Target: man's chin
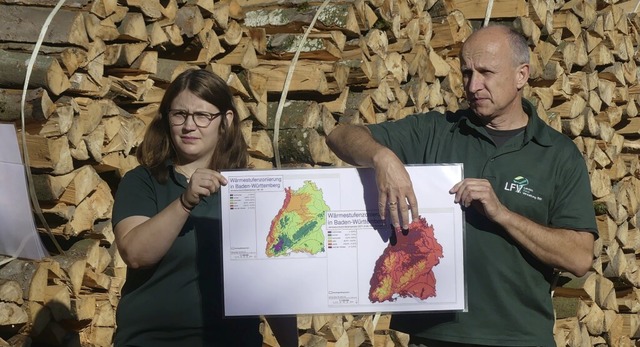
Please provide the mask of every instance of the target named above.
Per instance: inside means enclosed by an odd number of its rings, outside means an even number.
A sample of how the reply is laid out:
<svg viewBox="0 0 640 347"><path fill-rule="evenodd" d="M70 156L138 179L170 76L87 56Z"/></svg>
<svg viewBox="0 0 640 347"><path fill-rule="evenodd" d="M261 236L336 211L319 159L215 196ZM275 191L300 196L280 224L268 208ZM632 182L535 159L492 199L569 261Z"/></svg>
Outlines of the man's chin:
<svg viewBox="0 0 640 347"><path fill-rule="evenodd" d="M491 114L491 113L488 109L480 107L476 107L472 106L470 109L474 112L474 114L480 118L485 118L490 116Z"/></svg>
<svg viewBox="0 0 640 347"><path fill-rule="evenodd" d="M492 114L485 109L478 109L470 108L471 112L472 110L473 112L476 117L477 122L481 124L485 125L491 121L492 119Z"/></svg>

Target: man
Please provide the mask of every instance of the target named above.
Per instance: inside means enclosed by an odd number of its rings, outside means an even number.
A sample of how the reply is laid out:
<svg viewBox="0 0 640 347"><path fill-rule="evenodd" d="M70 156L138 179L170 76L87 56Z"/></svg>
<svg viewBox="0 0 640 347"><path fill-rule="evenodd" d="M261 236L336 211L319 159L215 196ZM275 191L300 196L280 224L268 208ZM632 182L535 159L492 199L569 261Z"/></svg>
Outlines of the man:
<svg viewBox="0 0 640 347"><path fill-rule="evenodd" d="M381 218L389 217L397 232L410 226L409 212L414 220L419 212L410 178L403 164L463 162L465 178L450 189L454 199L465 211L465 274L468 296L468 312L393 315L391 328L411 334L411 344L417 346L555 346L553 335L554 316L550 293L555 269L561 269L582 277L592 265L594 239L597 234L588 174L583 158L571 140L549 127L537 117L534 107L523 98L523 89L529 77L529 51L525 39L511 28L496 25L483 28L473 33L464 44L460 55L464 86L470 109L446 114L432 113L413 115L399 121L367 126L340 125L328 136L328 144L340 158L354 165L373 167L376 173Z"/></svg>

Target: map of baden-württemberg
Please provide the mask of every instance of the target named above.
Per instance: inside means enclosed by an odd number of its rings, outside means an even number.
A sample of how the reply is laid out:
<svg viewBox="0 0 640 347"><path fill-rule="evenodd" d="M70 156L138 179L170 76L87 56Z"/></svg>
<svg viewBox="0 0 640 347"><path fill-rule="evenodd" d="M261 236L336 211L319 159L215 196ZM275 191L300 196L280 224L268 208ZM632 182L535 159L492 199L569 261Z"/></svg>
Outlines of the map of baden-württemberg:
<svg viewBox="0 0 640 347"><path fill-rule="evenodd" d="M266 242L266 255L270 257L285 256L293 252L302 252L314 255L325 250L325 239L322 228L326 222L326 212L330 210L323 197L323 193L314 182L307 180L302 187L294 191L290 188L285 188L285 198L282 206L272 221Z"/></svg>
<svg viewBox="0 0 640 347"><path fill-rule="evenodd" d="M397 296L404 297L415 297L423 300L436 296L436 279L432 270L440 261L443 256L443 249L434 236L434 230L432 225L427 224L423 217L410 224L408 234L404 236L401 232L396 235L398 242L394 245L388 244L383 253L376 262L370 284L369 298L372 303L396 300Z"/></svg>

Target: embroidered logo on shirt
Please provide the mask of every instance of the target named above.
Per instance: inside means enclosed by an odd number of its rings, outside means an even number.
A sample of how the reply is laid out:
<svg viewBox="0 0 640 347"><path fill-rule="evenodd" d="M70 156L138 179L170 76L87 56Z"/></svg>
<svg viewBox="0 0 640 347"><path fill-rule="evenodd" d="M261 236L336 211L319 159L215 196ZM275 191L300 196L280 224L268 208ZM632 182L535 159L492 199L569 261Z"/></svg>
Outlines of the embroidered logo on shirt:
<svg viewBox="0 0 640 347"><path fill-rule="evenodd" d="M528 197L537 200L541 202L542 198L534 195L533 190L527 186L529 185L529 181L526 177L520 176L516 176L512 182L506 182L504 188L505 191L514 192Z"/></svg>

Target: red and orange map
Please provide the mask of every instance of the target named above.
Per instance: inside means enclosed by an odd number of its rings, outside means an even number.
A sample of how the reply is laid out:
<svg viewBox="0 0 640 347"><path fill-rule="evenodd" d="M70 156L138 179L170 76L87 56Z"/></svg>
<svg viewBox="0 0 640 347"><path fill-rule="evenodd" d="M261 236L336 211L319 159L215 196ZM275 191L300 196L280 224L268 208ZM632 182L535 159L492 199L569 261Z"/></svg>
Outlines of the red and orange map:
<svg viewBox="0 0 640 347"><path fill-rule="evenodd" d="M372 303L388 301L395 301L397 297L415 297L423 300L436 295L436 279L432 270L434 266L438 265L443 255L443 249L434 236L433 226L428 224L423 217L409 225L409 231L406 236L401 233L396 234L397 241L395 245L388 244L383 253L376 262L370 284L369 298Z"/></svg>

